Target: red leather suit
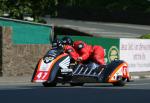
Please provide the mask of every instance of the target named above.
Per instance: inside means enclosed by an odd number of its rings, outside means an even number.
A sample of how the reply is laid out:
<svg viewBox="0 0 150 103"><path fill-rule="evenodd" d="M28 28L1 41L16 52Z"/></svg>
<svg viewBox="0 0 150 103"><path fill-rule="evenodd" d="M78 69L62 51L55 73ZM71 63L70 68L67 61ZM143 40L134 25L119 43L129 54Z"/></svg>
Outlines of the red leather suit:
<svg viewBox="0 0 150 103"><path fill-rule="evenodd" d="M95 46L88 45L82 41L75 41L74 44L74 46L73 46L76 52L78 53L79 57L82 57L82 61L91 60L93 60L95 63L103 65L105 64L104 57L104 51L103 47L95 45ZM77 58L76 56L75 58Z"/></svg>
<svg viewBox="0 0 150 103"><path fill-rule="evenodd" d="M74 60L78 60L76 59L80 56L78 54L73 47L69 45L65 45L64 50L64 52L69 54Z"/></svg>

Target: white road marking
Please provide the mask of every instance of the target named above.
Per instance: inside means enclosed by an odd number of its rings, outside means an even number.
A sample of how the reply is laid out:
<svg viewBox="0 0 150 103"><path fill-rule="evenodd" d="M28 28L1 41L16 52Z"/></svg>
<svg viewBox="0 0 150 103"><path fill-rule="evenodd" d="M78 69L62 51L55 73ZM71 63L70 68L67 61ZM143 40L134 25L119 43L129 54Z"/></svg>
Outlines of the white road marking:
<svg viewBox="0 0 150 103"><path fill-rule="evenodd" d="M92 33L97 33L108 34L108 35L113 34L120 35L121 34L122 35L127 34L128 35L132 35L130 34L135 35L133 33L129 33L121 32L103 32L99 31L95 31ZM137 34L136 33L136 35L137 35Z"/></svg>
<svg viewBox="0 0 150 103"><path fill-rule="evenodd" d="M93 27L89 28L91 27L86 27L73 25L61 25L65 27L75 28L79 30L85 30L90 31L96 33L106 33L117 34L115 33L120 34L125 34L132 35L130 34L134 35L138 35L133 33L119 32L107 32L106 30L98 28L91 28Z"/></svg>
<svg viewBox="0 0 150 103"><path fill-rule="evenodd" d="M80 30L90 30L94 31L97 30L104 31L106 30L98 28L86 27L82 26L70 25L60 25L62 26L72 28L76 28Z"/></svg>
<svg viewBox="0 0 150 103"><path fill-rule="evenodd" d="M79 30L86 33L94 34L98 34L98 36L109 37L138 37L142 35L143 34L138 34L123 32L107 32L106 30L97 28L92 28L79 26L71 25L62 25L65 27L70 27L70 28Z"/></svg>
<svg viewBox="0 0 150 103"><path fill-rule="evenodd" d="M136 25L131 25L127 24L129 25L125 24L124 25L118 24L103 24L105 25L117 27L123 27L135 29L139 29L146 30L150 30L150 26L146 26L142 27L144 26L140 27L142 26L136 26L138 25L134 26Z"/></svg>
<svg viewBox="0 0 150 103"><path fill-rule="evenodd" d="M144 25L140 25L128 24L114 23L106 23L96 22L98 23L94 22L85 22L89 24L102 25L110 26L119 27L125 27L135 29L141 29L146 30L150 30L150 26Z"/></svg>
<svg viewBox="0 0 150 103"><path fill-rule="evenodd" d="M125 84L128 85L137 85L135 86L139 85L137 86L144 85L150 85L150 83L139 83L135 84Z"/></svg>

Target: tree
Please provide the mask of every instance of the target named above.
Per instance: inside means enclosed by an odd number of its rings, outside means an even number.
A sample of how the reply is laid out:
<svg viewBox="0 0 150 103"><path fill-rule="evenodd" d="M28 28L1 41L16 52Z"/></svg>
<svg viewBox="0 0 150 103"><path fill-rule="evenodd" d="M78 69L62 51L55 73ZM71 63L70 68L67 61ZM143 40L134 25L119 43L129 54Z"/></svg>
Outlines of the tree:
<svg viewBox="0 0 150 103"><path fill-rule="evenodd" d="M91 12L95 11L95 15L98 14L100 14L100 12L107 12L105 11L114 12L130 12L131 15L133 11L134 12L140 12L149 13L150 15L150 0L0 0L0 16L4 16L2 15L6 13L10 14L10 17L13 18L19 19L23 19L24 15L29 15L33 17L36 23L40 21L40 17L49 14L47 15L51 15L51 17L57 17L57 13L59 13L58 9L56 8L62 7L63 10L63 7L70 7L83 9Z"/></svg>

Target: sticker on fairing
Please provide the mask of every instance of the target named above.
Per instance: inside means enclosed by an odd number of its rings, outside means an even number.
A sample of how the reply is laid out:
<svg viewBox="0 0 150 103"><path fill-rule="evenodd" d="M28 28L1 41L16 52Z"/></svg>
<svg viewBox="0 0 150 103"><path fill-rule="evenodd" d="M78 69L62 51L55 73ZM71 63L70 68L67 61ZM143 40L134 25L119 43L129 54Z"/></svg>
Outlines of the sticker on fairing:
<svg viewBox="0 0 150 103"><path fill-rule="evenodd" d="M39 70L40 71L49 71L51 63L52 62L48 63L44 63L44 61L42 59L41 64Z"/></svg>
<svg viewBox="0 0 150 103"><path fill-rule="evenodd" d="M36 75L34 80L37 82L43 82L47 80L48 78L49 72L45 71L47 72L43 71L38 71Z"/></svg>
<svg viewBox="0 0 150 103"><path fill-rule="evenodd" d="M43 82L47 80L49 76L51 63L52 62L48 63L44 63L44 62L42 59L39 65L39 69L38 69L34 78L34 81L37 82Z"/></svg>
<svg viewBox="0 0 150 103"><path fill-rule="evenodd" d="M128 71L127 66L123 66L122 69L123 77L127 77L128 75Z"/></svg>

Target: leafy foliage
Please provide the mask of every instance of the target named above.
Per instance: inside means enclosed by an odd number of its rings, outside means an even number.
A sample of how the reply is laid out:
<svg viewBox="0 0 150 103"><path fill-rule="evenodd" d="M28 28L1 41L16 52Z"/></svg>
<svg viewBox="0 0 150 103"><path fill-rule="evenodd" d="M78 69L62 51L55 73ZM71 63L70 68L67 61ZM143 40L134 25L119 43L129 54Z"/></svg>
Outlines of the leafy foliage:
<svg viewBox="0 0 150 103"><path fill-rule="evenodd" d="M29 15L33 17L36 22L37 20L37 23L41 16L47 15L47 14L52 16L53 17L57 17L58 12L57 8L61 6L72 7L88 8L91 9L104 12L106 10L112 12L117 12L115 11L124 12L141 12L150 13L150 0L0 0L0 16L3 16L6 12L6 14L8 13L11 18L22 19L24 15Z"/></svg>
<svg viewBox="0 0 150 103"><path fill-rule="evenodd" d="M150 39L150 34L146 34L144 35L143 35L139 38L146 39Z"/></svg>
<svg viewBox="0 0 150 103"><path fill-rule="evenodd" d="M24 16L28 15L34 18L35 21L38 22L40 21L40 17L47 14L54 14L51 12L55 12L54 7L55 9L55 2L57 1L53 0L1 0L0 3L0 16L4 16L4 14L10 14L8 15L12 18L19 19L23 19Z"/></svg>

